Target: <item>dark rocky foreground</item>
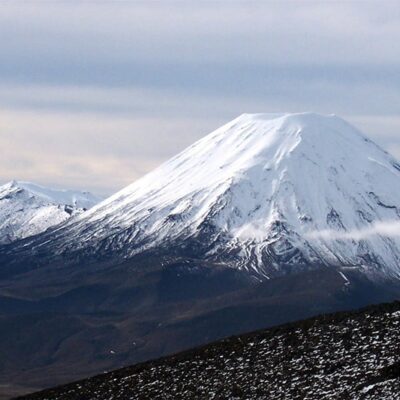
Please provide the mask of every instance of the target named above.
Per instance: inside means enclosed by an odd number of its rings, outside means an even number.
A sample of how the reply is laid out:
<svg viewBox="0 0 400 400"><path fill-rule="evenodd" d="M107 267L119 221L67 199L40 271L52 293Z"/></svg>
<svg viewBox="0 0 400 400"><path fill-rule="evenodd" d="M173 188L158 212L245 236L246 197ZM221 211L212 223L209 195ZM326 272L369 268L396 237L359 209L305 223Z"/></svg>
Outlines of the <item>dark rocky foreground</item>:
<svg viewBox="0 0 400 400"><path fill-rule="evenodd" d="M367 307L357 312L344 312L322 316L253 333L230 338L172 356L136 365L74 383L22 397L28 399L233 399L400 399L400 302Z"/></svg>
<svg viewBox="0 0 400 400"><path fill-rule="evenodd" d="M369 281L354 268L318 268L261 282L250 280L247 273L195 259L163 258L154 255L127 261L119 266L111 263L89 265L84 263L72 267L61 264L28 269L0 279L0 400L68 383L127 366L169 355L228 337L332 312L355 309L368 305L392 301L400 298L400 287L384 283L380 285Z"/></svg>

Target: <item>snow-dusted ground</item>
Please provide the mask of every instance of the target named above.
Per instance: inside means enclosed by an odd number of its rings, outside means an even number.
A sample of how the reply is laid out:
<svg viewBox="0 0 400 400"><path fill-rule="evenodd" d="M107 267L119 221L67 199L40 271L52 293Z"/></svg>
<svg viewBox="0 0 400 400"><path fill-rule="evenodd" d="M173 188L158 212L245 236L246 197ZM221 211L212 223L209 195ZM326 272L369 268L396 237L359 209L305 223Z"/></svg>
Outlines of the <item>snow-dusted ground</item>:
<svg viewBox="0 0 400 400"><path fill-rule="evenodd" d="M266 278L285 273L292 267L306 269L313 265L356 266L370 275L379 274L398 278L400 274L400 165L388 154L343 120L335 116L326 116L310 113L296 114L244 114L208 135L136 182L102 202L66 225L52 241L54 254L83 249L99 254L104 251L130 257L151 248L175 245L183 247L189 238L203 245L201 257L222 261ZM34 243L38 249L42 244Z"/></svg>
<svg viewBox="0 0 400 400"><path fill-rule="evenodd" d="M87 192L83 192L68 190L57 190L44 187L28 182L12 181L0 187L0 244L11 242L15 240L27 237L44 231L48 228L61 223L69 219L72 215L76 215L98 203L101 199Z"/></svg>
<svg viewBox="0 0 400 400"><path fill-rule="evenodd" d="M336 399L393 400L400 399L400 302L387 305L375 306L359 313L343 313L331 316L324 316L251 334L228 339L189 352L123 369L26 397L26 399L56 400L79 399L164 399L249 399L286 399L290 400L317 399Z"/></svg>

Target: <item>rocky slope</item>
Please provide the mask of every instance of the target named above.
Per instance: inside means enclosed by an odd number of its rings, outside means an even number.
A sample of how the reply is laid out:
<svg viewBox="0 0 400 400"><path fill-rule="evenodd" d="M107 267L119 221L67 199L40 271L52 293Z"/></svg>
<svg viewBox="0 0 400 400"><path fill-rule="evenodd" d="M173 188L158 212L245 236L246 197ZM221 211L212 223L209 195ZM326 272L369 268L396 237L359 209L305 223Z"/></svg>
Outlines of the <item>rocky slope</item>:
<svg viewBox="0 0 400 400"><path fill-rule="evenodd" d="M40 233L45 231L50 227L57 225L67 220L72 216L77 215L90 208L100 201L101 199L87 192L83 192L68 190L57 190L44 187L28 182L22 182L12 181L8 183L0 186L0 244L8 243Z"/></svg>
<svg viewBox="0 0 400 400"><path fill-rule="evenodd" d="M319 317L241 336L230 338L210 345L173 356L122 369L78 382L23 397L27 400L118 399L267 399L362 399L391 400L400 399L400 303L393 303L368 308L355 313L341 313Z"/></svg>

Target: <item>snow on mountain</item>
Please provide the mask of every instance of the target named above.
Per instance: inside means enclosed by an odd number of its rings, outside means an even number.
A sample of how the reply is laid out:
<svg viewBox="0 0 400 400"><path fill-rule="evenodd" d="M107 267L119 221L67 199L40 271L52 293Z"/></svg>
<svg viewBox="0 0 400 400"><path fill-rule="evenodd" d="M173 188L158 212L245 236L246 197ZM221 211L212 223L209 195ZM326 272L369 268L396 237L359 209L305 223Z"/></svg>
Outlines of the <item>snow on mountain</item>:
<svg viewBox="0 0 400 400"><path fill-rule="evenodd" d="M57 204L64 205L64 204L73 206L77 208L85 209L89 209L102 200L100 197L86 191L80 191L65 189L54 189L38 185L30 182L18 181L13 181L10 183L31 193L36 197Z"/></svg>
<svg viewBox="0 0 400 400"><path fill-rule="evenodd" d="M68 219L73 215L78 214L98 203L101 199L89 193L69 190L61 190L51 189L28 182L12 181L0 187L0 243L2 244L33 235L43 231Z"/></svg>
<svg viewBox="0 0 400 400"><path fill-rule="evenodd" d="M188 255L220 261L237 268L245 269L259 277L266 278L319 266L344 266L360 268L370 274L382 274L392 277L400 277L400 237L381 230L366 236L350 235L361 230L370 230L377 224L400 223L400 165L387 153L346 122L335 116L324 116L312 113L296 114L244 114L208 135L142 178L61 227L52 241L52 252L62 254L67 250L114 254L129 257L149 249L178 249ZM42 243L35 243L35 247L42 248Z"/></svg>

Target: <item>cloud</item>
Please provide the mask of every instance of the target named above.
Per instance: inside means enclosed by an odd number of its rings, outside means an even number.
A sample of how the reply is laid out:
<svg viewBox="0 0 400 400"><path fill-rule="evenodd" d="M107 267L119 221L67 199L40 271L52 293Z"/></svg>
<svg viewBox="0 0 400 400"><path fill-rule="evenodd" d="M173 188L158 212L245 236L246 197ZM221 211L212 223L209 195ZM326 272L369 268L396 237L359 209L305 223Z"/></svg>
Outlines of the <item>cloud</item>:
<svg viewBox="0 0 400 400"><path fill-rule="evenodd" d="M250 90L269 89L265 84L272 84L279 75L289 80L309 80L313 77L319 80L342 81L353 84L362 81L379 81L389 87L391 82L399 83L400 19L400 4L386 2L384 7L377 3L360 2L265 2L261 1L215 2L78 2L74 1L39 4L4 1L0 9L0 46L3 55L0 70L1 79L24 82L35 81L55 84L140 85L186 89L235 89L239 87L243 90L251 84ZM264 83L264 77L272 76Z"/></svg>
<svg viewBox="0 0 400 400"><path fill-rule="evenodd" d="M372 224L368 227L360 229L356 229L348 231L329 230L314 231L306 234L306 237L310 239L340 240L361 240L370 238L377 235L389 237L400 237L400 221L382 221L380 222L376 222Z"/></svg>
<svg viewBox="0 0 400 400"><path fill-rule="evenodd" d="M174 63L178 57L183 63L192 64L239 62L258 63L268 61L270 65L305 64L379 64L390 63L398 65L399 61L394 47L398 45L395 39L400 34L398 2L385 2L385 8L375 2L355 2L267 2L260 1L216 2L178 2L174 1L154 2L77 2L73 1L41 4L17 3L10 1L2 5L0 16L0 32L6 32L7 36L0 36L3 48L16 58L23 56L18 51L29 39L34 46L30 49L25 49L30 55L51 56L73 60L79 54L85 55L87 61L100 60L104 64L108 63L107 57L127 62L140 59L144 62L168 64ZM14 34L12 44L8 39L11 30Z"/></svg>
<svg viewBox="0 0 400 400"><path fill-rule="evenodd" d="M375 2L301 2L273 2L255 1L215 2L172 1L150 2L59 1L45 4L4 0L0 6L0 46L2 53L0 74L0 181L15 178L35 180L42 183L95 188L102 192L110 192L135 179L202 136L243 112L313 111L344 116L361 128L385 148L399 155L400 131L398 116L400 112L400 3L387 2L384 7Z"/></svg>

